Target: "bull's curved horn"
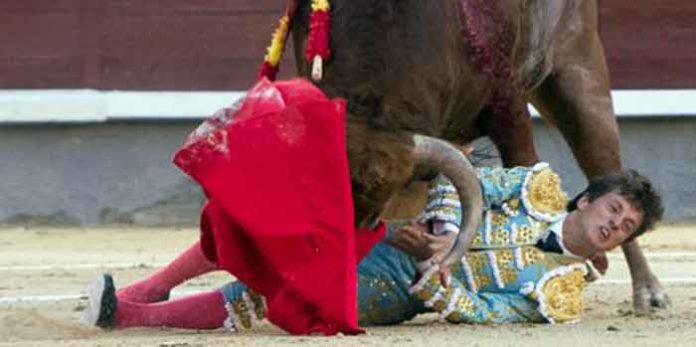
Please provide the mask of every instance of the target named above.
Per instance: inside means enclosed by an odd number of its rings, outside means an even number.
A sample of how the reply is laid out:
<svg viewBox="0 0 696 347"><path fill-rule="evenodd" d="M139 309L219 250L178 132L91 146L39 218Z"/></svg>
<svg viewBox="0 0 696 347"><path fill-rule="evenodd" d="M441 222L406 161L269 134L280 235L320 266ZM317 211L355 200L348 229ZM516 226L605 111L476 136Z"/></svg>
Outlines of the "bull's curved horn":
<svg viewBox="0 0 696 347"><path fill-rule="evenodd" d="M416 175L422 178L432 177L438 173L445 175L457 189L462 209L462 217L460 223L460 232L450 252L442 261L442 265L450 265L460 260L467 250L480 225L482 218L482 195L479 182L474 168L465 155L459 150L444 140L421 135L413 135L415 145L414 152L416 167Z"/></svg>

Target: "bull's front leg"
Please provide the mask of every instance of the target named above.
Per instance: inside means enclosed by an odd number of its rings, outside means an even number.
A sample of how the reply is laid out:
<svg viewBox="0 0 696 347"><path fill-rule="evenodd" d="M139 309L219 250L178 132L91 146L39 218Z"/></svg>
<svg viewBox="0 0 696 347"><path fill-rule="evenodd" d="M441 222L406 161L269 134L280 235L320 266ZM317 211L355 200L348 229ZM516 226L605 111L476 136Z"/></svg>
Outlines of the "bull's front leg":
<svg viewBox="0 0 696 347"><path fill-rule="evenodd" d="M620 143L619 132L611 101L608 72L602 46L596 28L596 4L588 0L582 12L582 23L566 23L577 30L578 26L584 26L584 30L569 32L565 35L563 45L557 48L552 72L532 94L532 102L542 114L559 128L586 176L593 177L621 169ZM663 308L667 306L669 301L656 277L651 270L637 242L633 241L622 246L629 266L633 283L634 310L637 315L644 315L650 313L650 306Z"/></svg>

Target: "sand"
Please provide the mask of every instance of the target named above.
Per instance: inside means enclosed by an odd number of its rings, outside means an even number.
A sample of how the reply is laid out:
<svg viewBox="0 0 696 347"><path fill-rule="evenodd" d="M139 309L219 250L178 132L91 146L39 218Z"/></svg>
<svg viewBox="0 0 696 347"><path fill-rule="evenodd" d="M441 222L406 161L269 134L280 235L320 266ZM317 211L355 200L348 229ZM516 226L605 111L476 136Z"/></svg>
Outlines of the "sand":
<svg viewBox="0 0 696 347"><path fill-rule="evenodd" d="M162 265L198 238L197 230L138 229L125 227L81 229L0 229L0 345L25 346L158 346L167 347L224 345L292 345L305 344L339 346L375 346L398 345L402 346L497 345L507 346L534 345L592 346L601 345L625 346L662 345L696 345L696 237L696 227L689 225L664 226L641 240L655 271L661 278L672 303L671 308L655 311L650 317L635 317L632 313L630 300L631 290L627 269L620 253L611 253L609 273L597 283L591 284L586 292L588 307L581 323L566 325L513 325L491 326L453 325L438 320L436 314L422 315L412 321L397 326L368 328L367 334L359 336L316 337L294 337L265 322L248 332L233 334L224 330L206 331L192 331L162 328L104 331L79 324L80 311L85 307L84 288L91 279L103 272L113 273L118 284L126 284ZM231 279L225 273L217 273L191 281L175 291L174 296L215 288Z"/></svg>

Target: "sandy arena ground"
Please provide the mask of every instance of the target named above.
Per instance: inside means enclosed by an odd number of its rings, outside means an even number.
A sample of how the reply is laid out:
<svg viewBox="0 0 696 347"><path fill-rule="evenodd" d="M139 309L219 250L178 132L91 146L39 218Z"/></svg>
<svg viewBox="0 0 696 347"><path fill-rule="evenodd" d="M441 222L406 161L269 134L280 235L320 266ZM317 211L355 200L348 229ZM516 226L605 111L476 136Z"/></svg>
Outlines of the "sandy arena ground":
<svg viewBox="0 0 696 347"><path fill-rule="evenodd" d="M642 240L653 268L661 278L673 304L671 308L656 312L650 317L633 317L631 309L629 276L621 254L615 253L610 255L611 269L606 277L590 286L586 293L588 306L582 323L568 325L480 326L452 325L438 321L435 315L424 315L408 323L391 327L369 328L367 334L355 337L292 337L269 324L264 324L247 333L233 335L223 330L211 331L190 331L171 329L133 329L117 331L107 331L81 326L78 321L85 303L83 291L86 284L98 274L108 272L113 273L118 285L124 285L160 266L197 239L198 231L124 228L72 229L0 229L0 345L25 346L153 346L170 347L220 345L289 345L306 344L336 346L392 345L439 346L466 344L476 346L503 345L624 346L657 346L696 345L696 241L693 235L695 226L664 226ZM176 290L174 296L217 287L230 279L225 273L218 273L195 280Z"/></svg>

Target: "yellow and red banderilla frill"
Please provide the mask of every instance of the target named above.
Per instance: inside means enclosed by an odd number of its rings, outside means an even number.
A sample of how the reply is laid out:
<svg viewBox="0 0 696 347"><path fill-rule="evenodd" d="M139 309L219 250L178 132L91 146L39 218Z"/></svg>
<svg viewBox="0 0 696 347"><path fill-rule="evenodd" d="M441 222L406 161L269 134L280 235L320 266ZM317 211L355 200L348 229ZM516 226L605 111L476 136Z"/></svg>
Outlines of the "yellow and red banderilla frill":
<svg viewBox="0 0 696 347"><path fill-rule="evenodd" d="M320 81L323 76L323 63L329 59L330 53L329 47L330 29L330 5L329 0L312 0L311 8L312 12L310 18L309 33L305 55L306 62L312 64L311 76L313 80ZM284 48L287 41L289 30L292 23L292 19L296 9L298 0L288 0L285 12L279 21L279 25L273 33L271 43L268 48L262 65L259 71L258 78L266 77L270 80L275 80Z"/></svg>

